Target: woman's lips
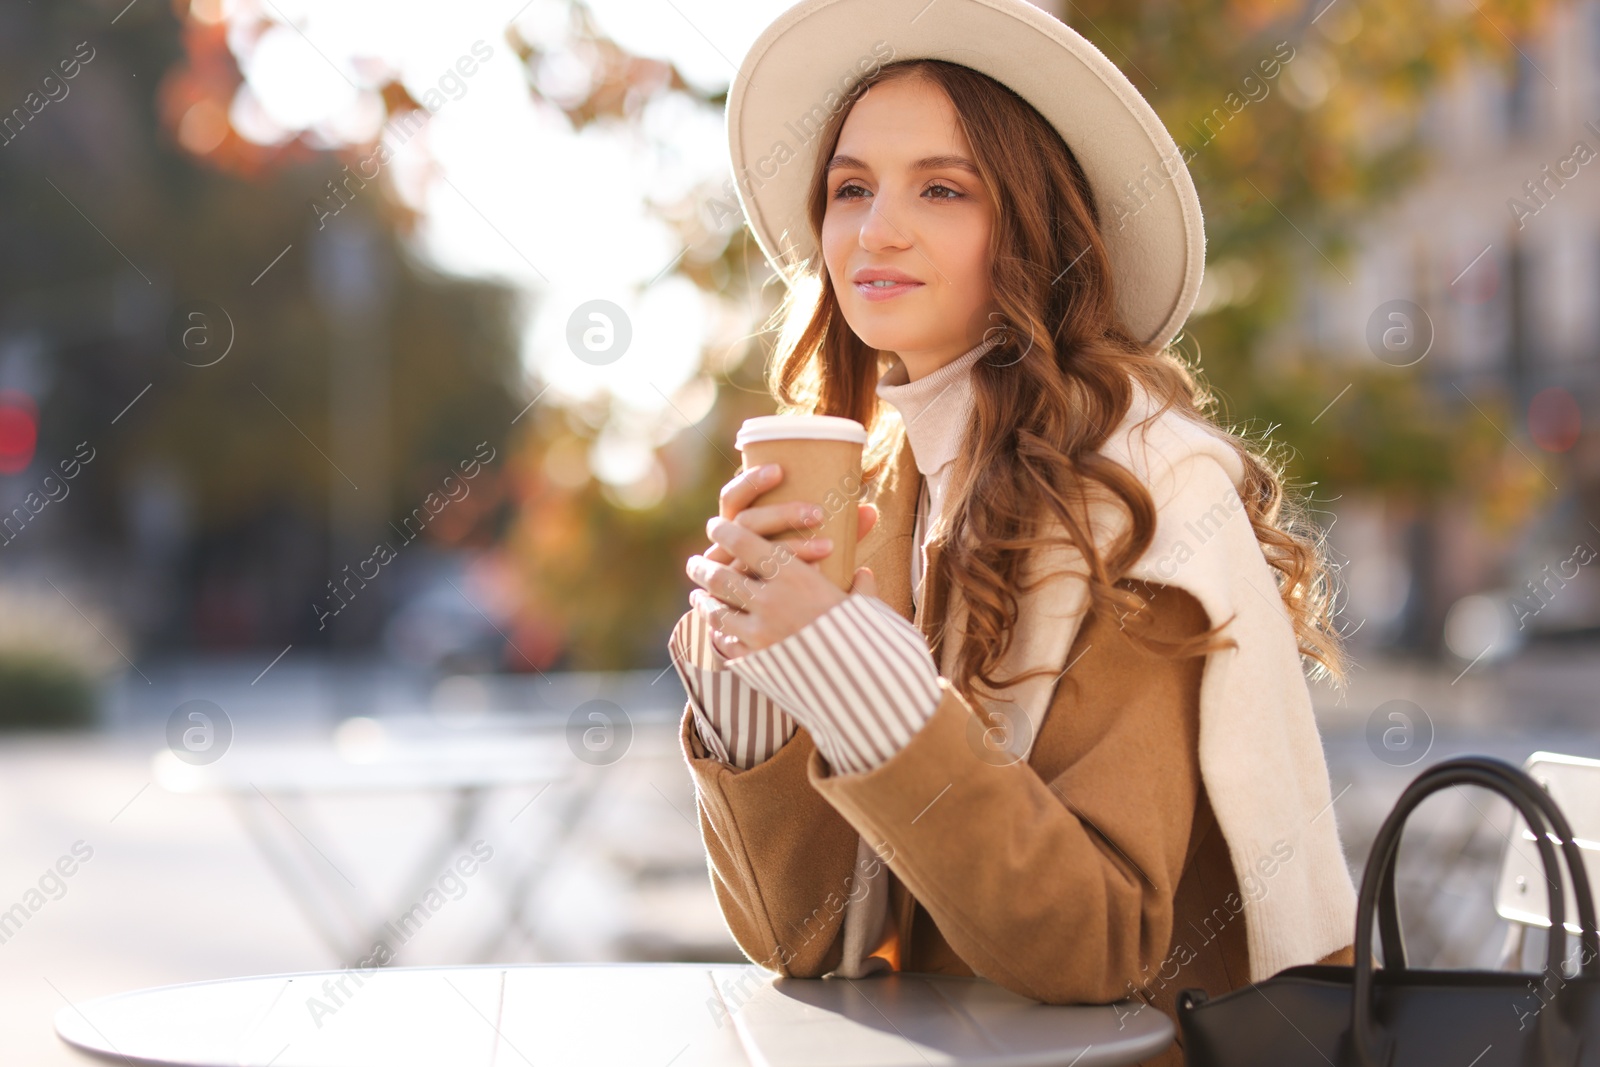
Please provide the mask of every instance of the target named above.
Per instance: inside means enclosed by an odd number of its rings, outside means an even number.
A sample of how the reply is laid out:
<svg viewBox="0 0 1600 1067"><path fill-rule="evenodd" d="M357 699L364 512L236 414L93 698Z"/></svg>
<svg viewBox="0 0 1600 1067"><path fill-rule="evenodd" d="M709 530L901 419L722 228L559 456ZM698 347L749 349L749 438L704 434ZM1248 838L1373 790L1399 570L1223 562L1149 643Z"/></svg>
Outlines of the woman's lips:
<svg viewBox="0 0 1600 1067"><path fill-rule="evenodd" d="M871 301L884 301L914 290L921 288L923 283L913 282L898 282L892 285L880 285L869 282L855 283L855 287L864 299Z"/></svg>

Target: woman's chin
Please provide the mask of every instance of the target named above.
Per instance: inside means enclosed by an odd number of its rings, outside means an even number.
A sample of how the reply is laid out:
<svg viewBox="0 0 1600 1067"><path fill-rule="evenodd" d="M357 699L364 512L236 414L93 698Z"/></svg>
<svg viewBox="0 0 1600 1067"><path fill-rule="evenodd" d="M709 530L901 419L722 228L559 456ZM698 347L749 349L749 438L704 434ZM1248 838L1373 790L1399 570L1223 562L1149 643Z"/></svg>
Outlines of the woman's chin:
<svg viewBox="0 0 1600 1067"><path fill-rule="evenodd" d="M928 340L919 330L906 328L901 323L884 321L891 316L869 314L863 315L847 315L846 320L855 334L867 347L882 352L896 352L904 350L919 350L929 347Z"/></svg>
<svg viewBox="0 0 1600 1067"><path fill-rule="evenodd" d="M858 333L867 347L881 353L893 354L915 347L911 342L898 336L863 335Z"/></svg>

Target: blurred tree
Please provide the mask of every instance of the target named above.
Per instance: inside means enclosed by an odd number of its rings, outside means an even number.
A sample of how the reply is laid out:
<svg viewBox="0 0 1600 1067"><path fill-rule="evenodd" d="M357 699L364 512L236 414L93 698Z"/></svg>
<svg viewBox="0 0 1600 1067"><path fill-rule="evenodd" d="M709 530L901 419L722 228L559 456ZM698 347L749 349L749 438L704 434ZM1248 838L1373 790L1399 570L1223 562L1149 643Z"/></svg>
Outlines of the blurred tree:
<svg viewBox="0 0 1600 1067"><path fill-rule="evenodd" d="M185 19L181 2L130 5L118 15L101 4L6 5L0 9L0 108L22 107L49 74L69 91L10 129L0 159L0 379L17 374L28 351L40 353L40 435L35 466L3 483L7 508L83 440L98 451L65 501L4 547L0 568L65 553L113 586L145 649L297 644L370 645L399 584L377 582L355 611L319 626L316 608L347 564L354 565L400 522L483 440L503 448L509 422L522 405L513 294L501 287L445 277L418 263L401 245L411 217L377 189L354 189L348 209L322 220L313 207L354 157L310 146L303 137L266 147L245 139L228 124L228 105L241 79L220 26ZM423 535L434 544L489 540L475 525L498 526L502 464L495 462L473 483L477 495ZM364 285L383 290L382 313L359 340L372 350L361 374L338 376L351 344L339 329ZM369 236L364 259L318 261L330 239ZM365 518L330 543L330 509L364 501ZM61 82L57 61L87 54L74 77Z"/></svg>

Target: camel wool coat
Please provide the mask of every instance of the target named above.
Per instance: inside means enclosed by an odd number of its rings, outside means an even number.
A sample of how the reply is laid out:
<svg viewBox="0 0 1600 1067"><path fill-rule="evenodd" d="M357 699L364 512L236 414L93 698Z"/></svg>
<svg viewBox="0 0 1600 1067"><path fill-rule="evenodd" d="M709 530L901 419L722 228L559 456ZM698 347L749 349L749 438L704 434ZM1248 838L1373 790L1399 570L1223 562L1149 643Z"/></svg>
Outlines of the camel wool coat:
<svg viewBox="0 0 1600 1067"><path fill-rule="evenodd" d="M941 699L931 718L903 749L867 774L835 775L803 726L770 759L744 770L709 756L694 727L692 702L680 722L680 744L696 787L700 825L714 893L735 941L754 963L788 977L824 977L843 961L846 907L874 885L886 888L884 933L871 951L884 969L983 977L1021 995L1047 1003L1123 1003L1118 1011L1159 1010L1174 1018L1177 992L1192 986L1216 995L1251 981L1244 908L1230 853L1209 804L1198 758L1202 657L1171 661L1142 651L1123 635L1117 617L1090 612L1074 639L1063 675L1026 760L999 760L982 744L984 721L942 675ZM913 617L910 556L921 477L903 437L890 465L895 475L867 488L880 518L858 548L857 564L872 568L882 600L921 629L937 659L949 592L939 570L937 543L928 548L926 610ZM1151 636L1167 642L1202 632L1209 622L1198 600L1180 587L1124 579L1150 602ZM1177 1042L1148 1065L1181 1066ZM1351 963L1348 946L1318 962Z"/></svg>

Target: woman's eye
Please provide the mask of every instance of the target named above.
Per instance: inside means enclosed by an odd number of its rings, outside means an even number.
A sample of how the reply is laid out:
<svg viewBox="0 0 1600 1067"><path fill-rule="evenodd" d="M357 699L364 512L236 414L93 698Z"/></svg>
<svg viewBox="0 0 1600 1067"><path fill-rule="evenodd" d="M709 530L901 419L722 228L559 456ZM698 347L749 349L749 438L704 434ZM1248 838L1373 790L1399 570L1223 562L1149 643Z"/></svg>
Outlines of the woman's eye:
<svg viewBox="0 0 1600 1067"><path fill-rule="evenodd" d="M843 182L833 195L834 200L858 199L870 192L854 180ZM935 183L923 191L923 195L934 194L930 199L960 199L966 195L944 183Z"/></svg>

